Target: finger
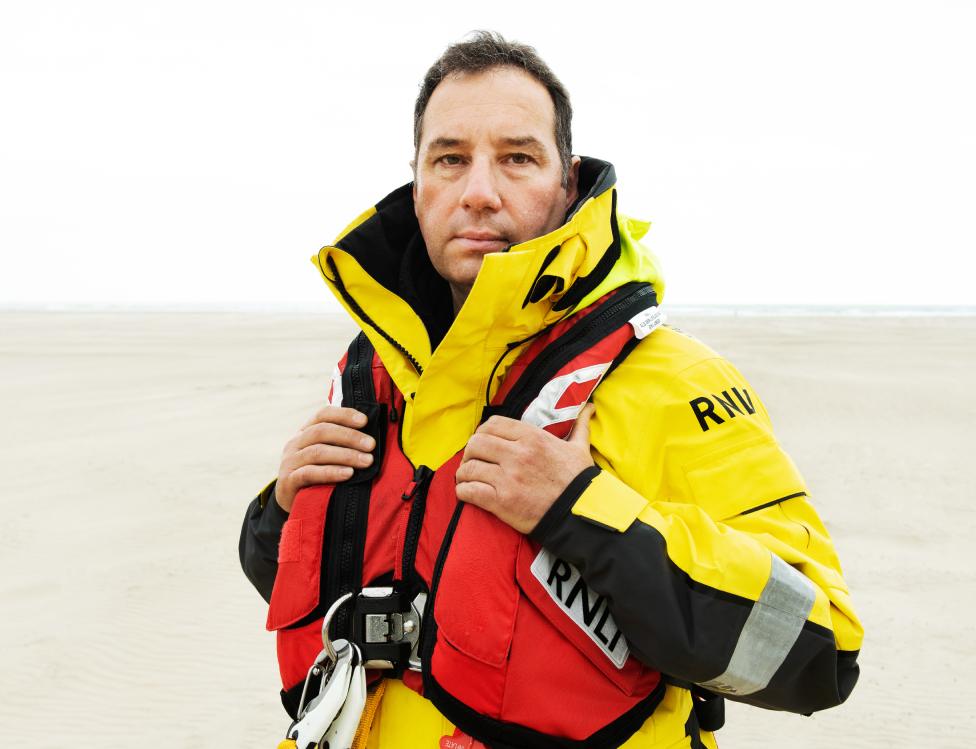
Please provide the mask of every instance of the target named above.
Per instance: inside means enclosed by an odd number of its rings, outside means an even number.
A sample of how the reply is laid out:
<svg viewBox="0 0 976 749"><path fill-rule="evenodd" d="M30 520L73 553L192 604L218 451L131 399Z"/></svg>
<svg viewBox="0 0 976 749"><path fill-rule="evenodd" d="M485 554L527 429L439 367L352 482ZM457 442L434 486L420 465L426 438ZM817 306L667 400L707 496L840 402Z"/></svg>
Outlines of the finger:
<svg viewBox="0 0 976 749"><path fill-rule="evenodd" d="M479 482L487 484L496 488L503 477L503 470L498 464L490 463L475 459L463 463L458 469L456 473L456 482Z"/></svg>
<svg viewBox="0 0 976 749"><path fill-rule="evenodd" d="M374 438L350 427L334 423L318 423L305 428L298 436L294 446L299 449L315 444L334 445L370 452L376 447Z"/></svg>
<svg viewBox="0 0 976 749"><path fill-rule="evenodd" d="M331 465L327 466L311 465L305 465L293 471L289 479L296 491L306 486L341 483L353 475L352 467Z"/></svg>
<svg viewBox="0 0 976 749"><path fill-rule="evenodd" d="M455 489L457 498L462 501L487 509L495 505L496 493L494 488L488 484L474 481L458 483Z"/></svg>
<svg viewBox="0 0 976 749"><path fill-rule="evenodd" d="M514 419L495 415L490 417L487 421L480 425L476 431L477 434L486 434L512 441L516 441L528 431L535 428L535 427Z"/></svg>
<svg viewBox="0 0 976 749"><path fill-rule="evenodd" d="M469 439L462 457L462 464L471 460L479 460L489 463L501 463L512 455L514 443L510 441L493 435L482 433L477 433Z"/></svg>
<svg viewBox="0 0 976 749"><path fill-rule="evenodd" d="M579 413L571 431L567 438L569 443L589 449L589 424L592 417L595 412L595 407L593 403L587 403Z"/></svg>
<svg viewBox="0 0 976 749"><path fill-rule="evenodd" d="M306 465L317 465L324 466L331 465L348 466L356 468L361 468L371 465L373 461L372 454L353 449L331 445L312 444L298 451L295 457L295 464L299 466Z"/></svg>
<svg viewBox="0 0 976 749"><path fill-rule="evenodd" d="M304 424L302 428L310 426L317 423L337 423L355 429L359 429L365 426L368 420L365 414L355 409L329 405L320 409Z"/></svg>

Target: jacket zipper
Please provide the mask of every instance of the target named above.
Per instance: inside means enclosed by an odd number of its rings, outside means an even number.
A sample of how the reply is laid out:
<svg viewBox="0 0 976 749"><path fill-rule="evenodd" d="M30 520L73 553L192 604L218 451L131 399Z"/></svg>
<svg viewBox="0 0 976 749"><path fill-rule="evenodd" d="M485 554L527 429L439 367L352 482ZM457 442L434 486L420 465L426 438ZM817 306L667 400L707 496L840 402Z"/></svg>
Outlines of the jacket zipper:
<svg viewBox="0 0 976 749"><path fill-rule="evenodd" d="M329 257L326 262L334 275L334 279L330 279L334 284L337 290L353 311L366 323L371 326L374 330L397 350L404 355L419 375L423 375L423 369L419 362L408 350L385 331L378 326L349 293L343 282L333 259Z"/></svg>
<svg viewBox="0 0 976 749"><path fill-rule="evenodd" d="M426 500L430 482L434 474L432 469L424 465L420 465L415 470L413 478L406 488L401 496L402 502L411 503L404 535L404 543L401 564L402 579L414 581L418 578L414 567L426 506Z"/></svg>

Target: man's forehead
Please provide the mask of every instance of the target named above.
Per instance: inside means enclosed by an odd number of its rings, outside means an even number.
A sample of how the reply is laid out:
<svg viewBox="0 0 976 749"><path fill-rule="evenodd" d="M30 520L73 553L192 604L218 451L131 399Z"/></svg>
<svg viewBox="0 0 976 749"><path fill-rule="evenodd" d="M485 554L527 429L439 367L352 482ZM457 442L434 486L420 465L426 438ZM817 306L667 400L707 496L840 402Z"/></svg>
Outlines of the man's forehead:
<svg viewBox="0 0 976 749"><path fill-rule="evenodd" d="M428 147L459 146L488 136L500 145L543 147L554 138L555 109L549 92L539 81L524 71L515 68L507 67L470 74L455 74L442 81L433 92L423 117L422 126L422 145Z"/></svg>

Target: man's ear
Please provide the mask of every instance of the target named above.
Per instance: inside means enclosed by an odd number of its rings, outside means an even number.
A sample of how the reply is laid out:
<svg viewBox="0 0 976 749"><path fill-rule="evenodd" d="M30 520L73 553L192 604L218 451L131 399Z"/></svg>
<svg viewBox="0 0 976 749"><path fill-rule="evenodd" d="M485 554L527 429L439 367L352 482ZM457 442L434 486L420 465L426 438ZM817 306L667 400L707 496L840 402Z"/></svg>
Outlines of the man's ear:
<svg viewBox="0 0 976 749"><path fill-rule="evenodd" d="M572 156L569 170L567 176L567 184L566 188L567 194L566 210L568 211L578 198L578 193L579 171L581 160L580 156Z"/></svg>

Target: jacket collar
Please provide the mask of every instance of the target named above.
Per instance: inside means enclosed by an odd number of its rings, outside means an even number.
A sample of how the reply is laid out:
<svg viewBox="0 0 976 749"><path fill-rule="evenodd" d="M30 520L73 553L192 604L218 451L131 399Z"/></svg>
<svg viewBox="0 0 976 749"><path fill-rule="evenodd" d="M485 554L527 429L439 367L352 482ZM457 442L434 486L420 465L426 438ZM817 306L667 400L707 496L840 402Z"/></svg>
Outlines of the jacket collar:
<svg viewBox="0 0 976 749"><path fill-rule="evenodd" d="M466 302L453 320L449 289L430 264L413 210L412 183L399 188L363 214L312 259L329 287L369 337L398 388L413 402L403 421L403 448L414 462L437 467L464 445L479 423L486 396L494 392L515 355L506 356L489 384L494 365L512 346L627 281L638 280L654 281L660 298L662 290L655 260L636 243L649 225L616 215L615 171L610 163L583 157L580 169L580 198L562 226L545 235L487 255Z"/></svg>

